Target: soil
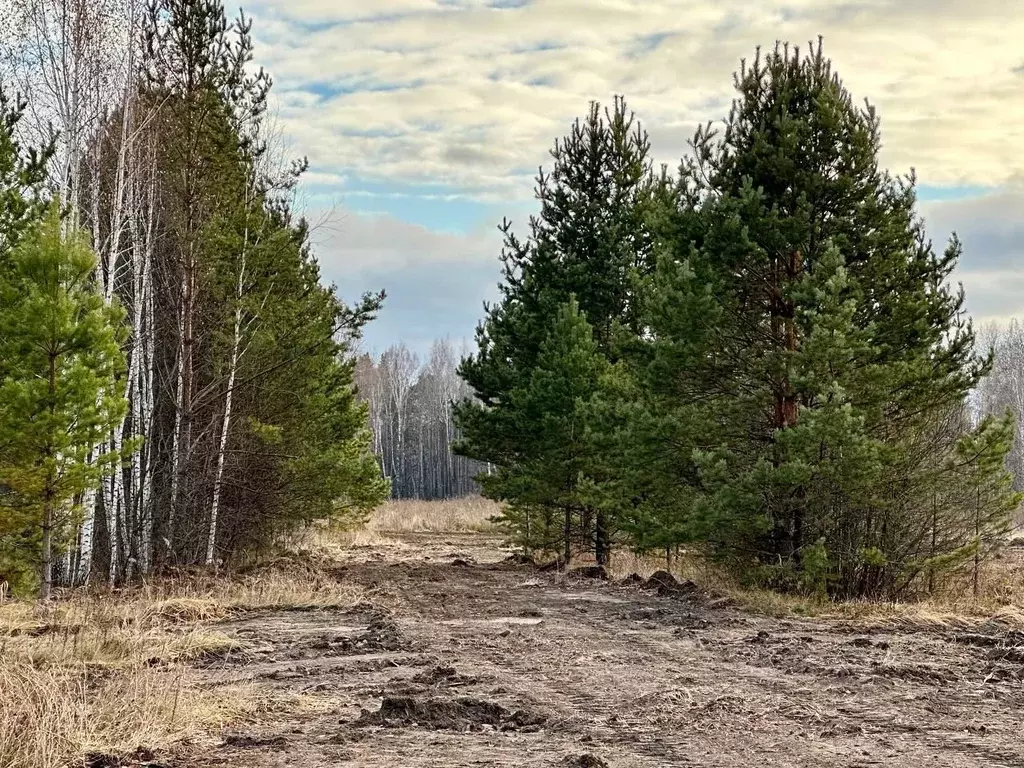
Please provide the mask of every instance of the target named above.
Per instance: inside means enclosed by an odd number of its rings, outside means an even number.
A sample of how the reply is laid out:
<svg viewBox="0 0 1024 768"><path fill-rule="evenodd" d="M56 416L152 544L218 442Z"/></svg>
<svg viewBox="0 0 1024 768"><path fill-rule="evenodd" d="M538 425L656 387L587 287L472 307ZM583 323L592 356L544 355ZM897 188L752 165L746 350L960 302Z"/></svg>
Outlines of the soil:
<svg viewBox="0 0 1024 768"><path fill-rule="evenodd" d="M249 652L194 669L203 686L246 680L273 692L305 694L304 703L223 735L220 742L187 744L151 762L170 768L370 767L575 766L630 768L673 766L943 767L1024 766L1024 636L996 623L958 631L945 627L874 625L810 619L779 620L745 613L665 574L616 582L560 576L509 556L497 540L482 534L394 535L395 545L355 550L334 570L338 581L367 587L368 603L346 611L282 612L238 618L219 627L249 644Z"/></svg>

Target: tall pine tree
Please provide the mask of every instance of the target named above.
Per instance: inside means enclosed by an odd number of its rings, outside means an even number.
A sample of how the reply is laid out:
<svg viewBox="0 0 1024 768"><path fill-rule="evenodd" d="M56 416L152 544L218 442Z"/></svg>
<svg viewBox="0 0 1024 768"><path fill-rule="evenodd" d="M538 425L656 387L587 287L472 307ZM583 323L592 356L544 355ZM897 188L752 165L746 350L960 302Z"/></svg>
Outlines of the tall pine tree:
<svg viewBox="0 0 1024 768"><path fill-rule="evenodd" d="M529 550L561 551L563 564L567 566L587 533L583 526L588 508L587 480L593 476L599 445L593 432L591 413L608 372L609 364L596 343L592 329L574 298L557 310L528 379L509 393L510 415L515 421L512 426L520 435L517 457L498 468L496 473L481 477L484 494L510 502L504 517L517 533L518 541Z"/></svg>
<svg viewBox="0 0 1024 768"><path fill-rule="evenodd" d="M988 370L988 361L975 356L973 331L963 312L963 291L951 291L947 283L962 251L955 237L943 253L935 253L915 213L914 178L893 178L878 167L879 121L872 107L857 108L818 44L807 56L783 46L743 67L735 80L739 94L722 135L705 128L696 133L693 159L683 166L666 229L670 232L652 297L653 360L648 363L650 389L658 394L658 407L676 416L677 456L693 483L681 502L692 536L706 539L740 563L784 564L777 577L831 584L835 593L863 594L906 589L923 561L943 553L928 548L932 503L953 505L963 478L946 470L961 440L988 439L988 452L1002 451L1002 430L990 429L974 434L950 416L962 411L966 395ZM945 553L969 542L976 535L966 518L951 523ZM995 506L1003 510L1011 500L1004 496Z"/></svg>
<svg viewBox="0 0 1024 768"><path fill-rule="evenodd" d="M637 285L653 266L651 242L645 222L650 190L649 141L622 99L616 99L613 109L603 112L593 103L586 119L575 123L570 134L553 148L554 167L550 175L540 172L536 192L541 212L530 220L530 238L521 242L504 222L502 299L497 305L485 307L486 316L477 331L478 353L464 361L459 371L477 398L460 404L455 414L463 437L455 449L463 455L501 467L512 467L533 459L531 452L542 448L531 436L533 428L510 394L529 385L552 319L572 295L591 326L598 350L607 360L616 360L619 338L637 332L642 316ZM607 560L612 526L605 509L585 507L580 524L600 563ZM515 501L508 491L501 497Z"/></svg>

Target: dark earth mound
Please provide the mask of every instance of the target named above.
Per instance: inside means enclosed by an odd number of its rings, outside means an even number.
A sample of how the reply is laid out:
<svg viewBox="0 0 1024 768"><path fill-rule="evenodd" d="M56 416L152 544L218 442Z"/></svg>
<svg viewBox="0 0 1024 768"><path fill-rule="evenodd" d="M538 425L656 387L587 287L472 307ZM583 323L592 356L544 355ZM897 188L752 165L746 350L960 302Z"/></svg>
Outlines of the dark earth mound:
<svg viewBox="0 0 1024 768"><path fill-rule="evenodd" d="M503 731L537 730L545 721L544 717L521 710L510 711L496 703L470 697L461 697L453 700L433 698L419 699L408 697L385 696L378 712L363 712L355 724L363 726L406 727L420 727L435 730L475 731L488 727Z"/></svg>

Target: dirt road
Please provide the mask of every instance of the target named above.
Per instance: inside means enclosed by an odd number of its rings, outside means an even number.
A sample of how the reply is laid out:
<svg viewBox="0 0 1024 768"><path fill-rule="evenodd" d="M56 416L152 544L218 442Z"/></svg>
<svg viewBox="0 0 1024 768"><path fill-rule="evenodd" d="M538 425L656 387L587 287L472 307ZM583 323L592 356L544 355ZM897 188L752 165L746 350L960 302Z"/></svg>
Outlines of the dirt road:
<svg viewBox="0 0 1024 768"><path fill-rule="evenodd" d="M236 662L225 660L197 672L208 685L247 679L280 692L305 694L295 712L271 714L256 725L225 735L222 744L188 747L170 759L170 765L257 768L268 766L444 766L606 766L621 768L668 766L1024 766L1024 637L996 625L965 630L871 627L816 620L785 621L749 615L686 591L664 594L637 586L571 579L501 562L508 553L483 534L405 535L398 546L358 550L337 567L337 579L366 586L369 603L346 612L289 612L245 618L222 627L257 649Z"/></svg>

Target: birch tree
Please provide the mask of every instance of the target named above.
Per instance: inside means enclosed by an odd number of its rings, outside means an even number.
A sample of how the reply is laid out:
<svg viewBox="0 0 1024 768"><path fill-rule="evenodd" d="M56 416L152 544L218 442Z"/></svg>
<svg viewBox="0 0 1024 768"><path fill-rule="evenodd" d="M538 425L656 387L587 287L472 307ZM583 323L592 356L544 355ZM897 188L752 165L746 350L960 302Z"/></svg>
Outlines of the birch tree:
<svg viewBox="0 0 1024 768"><path fill-rule="evenodd" d="M408 407L409 397L418 367L416 355L403 344L387 348L380 360L380 376L386 419L387 439L385 451L385 462L390 478L401 478L404 474L406 462L405 450L405 430L409 420Z"/></svg>
<svg viewBox="0 0 1024 768"><path fill-rule="evenodd" d="M989 415L997 416L1008 410L1015 416L1014 445L1008 458L1009 466L1014 475L1016 488L1024 491L1024 325L1018 318L1013 318L1004 326L992 324L983 329L981 340L994 350L994 364L991 374L982 381L977 391L979 418Z"/></svg>
<svg viewBox="0 0 1024 768"><path fill-rule="evenodd" d="M101 0L18 0L2 9L4 20L33 25L31 36L0 35L7 47L1 62L28 89L31 129L46 137L47 115L58 128L57 153L30 162L50 172L49 192L67 194L66 232L78 221L87 229L98 260L92 279L105 304L128 310L124 414L89 456L99 467L144 441L117 472L105 473L101 486L88 485L76 503L85 513L61 572L68 581L106 578L117 584L172 562L215 563L261 547L281 529L327 516L355 520L386 491L373 457L363 407L353 398L349 355L363 325L371 320L384 295L368 293L352 307L339 302L332 288L323 285L308 245L308 225L291 214L292 191L306 165L268 151L269 131L262 121L270 78L252 67L251 21L242 14L230 23L219 0ZM32 202L13 195L0 209L0 223L14 243L18 218L32 219ZM12 140L33 132L12 119ZM24 193L36 183L23 173L14 182Z"/></svg>

